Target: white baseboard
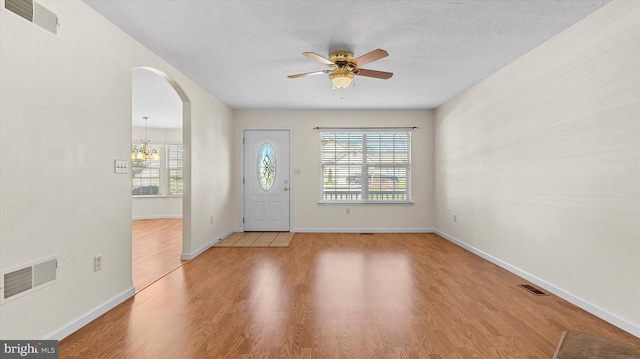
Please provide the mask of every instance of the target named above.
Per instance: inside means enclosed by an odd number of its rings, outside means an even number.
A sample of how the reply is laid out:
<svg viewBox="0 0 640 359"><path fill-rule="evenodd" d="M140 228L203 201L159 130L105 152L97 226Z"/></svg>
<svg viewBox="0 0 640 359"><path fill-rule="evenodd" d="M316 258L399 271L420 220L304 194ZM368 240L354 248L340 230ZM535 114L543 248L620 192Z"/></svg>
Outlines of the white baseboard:
<svg viewBox="0 0 640 359"><path fill-rule="evenodd" d="M196 257L219 242L230 235L235 232L237 232L240 230L230 230L218 238L206 244L200 248L190 253L182 253L181 256L181 260L190 260Z"/></svg>
<svg viewBox="0 0 640 359"><path fill-rule="evenodd" d="M296 228L291 231L297 233L435 233L435 228Z"/></svg>
<svg viewBox="0 0 640 359"><path fill-rule="evenodd" d="M633 323L591 303L546 281L482 251L456 238L436 229L435 233L455 244L512 273L517 275L530 282L598 317L635 336L640 338L640 325Z"/></svg>
<svg viewBox="0 0 640 359"><path fill-rule="evenodd" d="M115 307L135 295L135 291L134 286L128 289L109 300L105 302L71 322L54 332L48 335L43 339L47 340L61 340L68 336Z"/></svg>
<svg viewBox="0 0 640 359"><path fill-rule="evenodd" d="M132 217L132 220L144 220L155 219L159 219L172 218L170 219L177 218L183 218L183 216L181 215L154 215L152 216L136 216Z"/></svg>

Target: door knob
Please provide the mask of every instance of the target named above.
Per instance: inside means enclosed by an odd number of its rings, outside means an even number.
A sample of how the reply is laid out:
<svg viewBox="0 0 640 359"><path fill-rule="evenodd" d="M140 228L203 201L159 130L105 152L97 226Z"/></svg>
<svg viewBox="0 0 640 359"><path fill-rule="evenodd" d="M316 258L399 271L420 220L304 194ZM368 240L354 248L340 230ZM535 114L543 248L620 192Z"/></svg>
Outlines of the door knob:
<svg viewBox="0 0 640 359"><path fill-rule="evenodd" d="M285 190L283 191L288 191L288 188L286 187L282 188Z"/></svg>

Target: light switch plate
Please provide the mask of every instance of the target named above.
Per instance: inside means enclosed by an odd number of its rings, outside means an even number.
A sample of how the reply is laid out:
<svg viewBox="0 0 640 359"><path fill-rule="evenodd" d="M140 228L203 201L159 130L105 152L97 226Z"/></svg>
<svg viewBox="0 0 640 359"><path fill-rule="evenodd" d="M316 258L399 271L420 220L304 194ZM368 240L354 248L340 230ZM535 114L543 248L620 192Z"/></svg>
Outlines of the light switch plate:
<svg viewBox="0 0 640 359"><path fill-rule="evenodd" d="M115 160L115 173L118 174L125 174L129 173L129 161L127 160Z"/></svg>

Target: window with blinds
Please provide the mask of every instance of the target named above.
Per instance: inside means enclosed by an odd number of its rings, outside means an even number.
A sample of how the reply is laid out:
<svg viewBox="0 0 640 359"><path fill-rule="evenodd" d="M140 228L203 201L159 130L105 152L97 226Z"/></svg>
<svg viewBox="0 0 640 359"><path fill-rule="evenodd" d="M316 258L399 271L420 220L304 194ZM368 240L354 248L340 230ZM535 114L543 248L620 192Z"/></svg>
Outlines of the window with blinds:
<svg viewBox="0 0 640 359"><path fill-rule="evenodd" d="M384 202L411 202L410 174L411 170L411 132L407 130L399 130L369 131L363 129L346 131L334 130L321 130L322 202L363 202L367 203Z"/></svg>
<svg viewBox="0 0 640 359"><path fill-rule="evenodd" d="M151 195L159 195L160 193L161 160L155 160L149 159L145 160L137 159L132 159L131 171L132 179L132 195L136 196ZM161 153L161 145L150 145L150 149ZM135 148L138 145L134 143L131 148Z"/></svg>
<svg viewBox="0 0 640 359"><path fill-rule="evenodd" d="M169 177L169 195L183 195L183 169L182 171L183 145L167 145L167 159L168 157L167 169Z"/></svg>

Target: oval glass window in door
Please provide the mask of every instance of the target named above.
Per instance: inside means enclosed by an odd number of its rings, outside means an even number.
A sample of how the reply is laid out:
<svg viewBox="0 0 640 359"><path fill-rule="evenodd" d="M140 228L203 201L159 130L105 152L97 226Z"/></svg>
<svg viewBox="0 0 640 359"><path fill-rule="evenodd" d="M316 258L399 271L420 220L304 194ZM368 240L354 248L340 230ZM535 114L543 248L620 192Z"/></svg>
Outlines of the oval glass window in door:
<svg viewBox="0 0 640 359"><path fill-rule="evenodd" d="M268 143L264 143L261 147L258 154L258 177L259 183L262 189L266 191L270 190L273 184L275 179L276 169L276 159L275 154L272 146Z"/></svg>

